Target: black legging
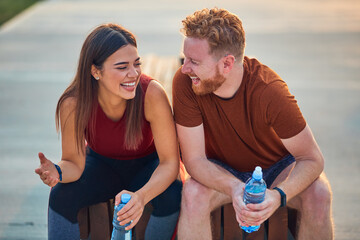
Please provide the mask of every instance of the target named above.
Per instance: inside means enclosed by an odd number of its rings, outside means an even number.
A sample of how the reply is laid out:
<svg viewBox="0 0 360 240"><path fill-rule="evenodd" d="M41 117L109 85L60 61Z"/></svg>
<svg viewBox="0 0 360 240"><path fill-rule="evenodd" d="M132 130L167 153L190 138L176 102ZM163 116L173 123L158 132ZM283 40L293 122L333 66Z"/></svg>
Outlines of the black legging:
<svg viewBox="0 0 360 240"><path fill-rule="evenodd" d="M54 211L61 215L73 223L77 223L77 215L79 210L84 207L106 201L115 197L120 191L125 190L135 192L147 183L159 163L159 160L156 152L140 159L130 160L119 160L108 158L96 153L88 147L87 152L85 170L78 181L70 183L59 183L50 191L49 207ZM158 216L167 216L176 212L180 209L182 182L176 179L166 190L151 201L153 208L153 215Z"/></svg>

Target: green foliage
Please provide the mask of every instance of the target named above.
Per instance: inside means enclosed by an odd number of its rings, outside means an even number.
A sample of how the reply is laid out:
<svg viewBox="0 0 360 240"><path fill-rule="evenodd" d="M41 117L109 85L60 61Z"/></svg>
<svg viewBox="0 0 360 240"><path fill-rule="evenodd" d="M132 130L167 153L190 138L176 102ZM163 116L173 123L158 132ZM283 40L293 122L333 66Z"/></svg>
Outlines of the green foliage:
<svg viewBox="0 0 360 240"><path fill-rule="evenodd" d="M39 1L40 0L0 0L0 26L7 21L16 15L30 6L35 3Z"/></svg>

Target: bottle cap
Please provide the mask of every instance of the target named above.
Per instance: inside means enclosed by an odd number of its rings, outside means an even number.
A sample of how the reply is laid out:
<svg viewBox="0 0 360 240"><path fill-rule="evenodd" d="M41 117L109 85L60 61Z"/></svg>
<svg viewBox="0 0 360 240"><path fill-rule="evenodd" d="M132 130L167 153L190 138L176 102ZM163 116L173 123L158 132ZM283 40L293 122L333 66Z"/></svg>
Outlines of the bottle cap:
<svg viewBox="0 0 360 240"><path fill-rule="evenodd" d="M131 195L126 193L125 193L121 195L121 201L122 203L126 203L130 201L131 197Z"/></svg>
<svg viewBox="0 0 360 240"><path fill-rule="evenodd" d="M263 179L262 178L263 174L262 172L262 168L259 166L257 166L254 171L252 177L257 180Z"/></svg>

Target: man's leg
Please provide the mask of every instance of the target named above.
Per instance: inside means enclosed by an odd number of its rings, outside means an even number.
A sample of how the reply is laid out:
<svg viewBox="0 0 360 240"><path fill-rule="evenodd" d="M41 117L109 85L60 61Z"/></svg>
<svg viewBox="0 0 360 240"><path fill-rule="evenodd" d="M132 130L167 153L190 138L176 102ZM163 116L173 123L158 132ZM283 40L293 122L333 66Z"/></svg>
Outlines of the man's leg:
<svg viewBox="0 0 360 240"><path fill-rule="evenodd" d="M327 240L334 238L333 230L332 207L332 195L331 188L325 173L322 173L309 187L288 202L288 206L297 210L298 210L300 216L299 221L298 235L296 239L302 240L321 239ZM273 188L281 182L285 180L290 173L294 165L293 163L283 171L276 179L272 185Z"/></svg>
<svg viewBox="0 0 360 240"><path fill-rule="evenodd" d="M231 202L231 198L223 193L218 192L203 185L199 183L195 180L190 177L185 183L183 187L181 206L179 222L178 229L178 239L182 240L199 239L197 240L205 239L207 240L212 239L211 222L210 217L210 213L214 210L220 206Z"/></svg>
<svg viewBox="0 0 360 240"><path fill-rule="evenodd" d="M297 209L300 213L298 239L302 240L321 239L327 240L334 239L333 229L332 208L332 194L331 190L330 185L327 178L323 172L319 178L306 189L301 193L291 200L288 205L293 208Z"/></svg>

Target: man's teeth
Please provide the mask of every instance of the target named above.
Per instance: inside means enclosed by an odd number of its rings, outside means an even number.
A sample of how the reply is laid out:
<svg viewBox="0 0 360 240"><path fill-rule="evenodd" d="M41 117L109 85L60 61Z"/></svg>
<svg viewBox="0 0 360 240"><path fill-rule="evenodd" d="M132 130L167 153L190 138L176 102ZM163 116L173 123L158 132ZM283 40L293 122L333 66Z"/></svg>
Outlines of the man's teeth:
<svg viewBox="0 0 360 240"><path fill-rule="evenodd" d="M199 78L197 77L191 77L192 80L195 81L199 80Z"/></svg>
<svg viewBox="0 0 360 240"><path fill-rule="evenodd" d="M133 83L123 83L120 85L127 86L135 86L135 82L131 82Z"/></svg>

